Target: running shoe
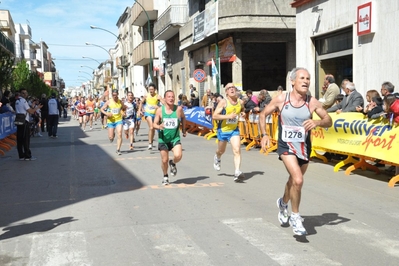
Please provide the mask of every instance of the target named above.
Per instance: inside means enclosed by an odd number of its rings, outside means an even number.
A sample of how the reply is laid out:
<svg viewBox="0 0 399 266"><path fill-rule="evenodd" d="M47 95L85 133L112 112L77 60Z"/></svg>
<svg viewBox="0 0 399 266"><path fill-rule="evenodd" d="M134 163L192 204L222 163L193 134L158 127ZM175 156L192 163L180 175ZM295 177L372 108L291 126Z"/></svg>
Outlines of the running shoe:
<svg viewBox="0 0 399 266"><path fill-rule="evenodd" d="M289 224L292 226L294 234L299 235L306 235L307 233L306 229L304 228L302 223L304 220L300 215L294 216L296 217L291 216L289 220Z"/></svg>
<svg viewBox="0 0 399 266"><path fill-rule="evenodd" d="M123 154L119 151L121 150L116 150L116 154L118 155L122 155Z"/></svg>
<svg viewBox="0 0 399 266"><path fill-rule="evenodd" d="M39 132L37 135L40 137L43 137L43 135Z"/></svg>
<svg viewBox="0 0 399 266"><path fill-rule="evenodd" d="M169 160L170 172L171 175L174 176L177 174L177 168L175 163L173 163L173 160Z"/></svg>
<svg viewBox="0 0 399 266"><path fill-rule="evenodd" d="M25 161L25 158L23 157L18 159L21 161Z"/></svg>
<svg viewBox="0 0 399 266"><path fill-rule="evenodd" d="M150 144L149 143L148 150L152 150L153 146L154 145Z"/></svg>
<svg viewBox="0 0 399 266"><path fill-rule="evenodd" d="M25 158L25 161L33 161L37 159L36 157L32 157L28 158Z"/></svg>
<svg viewBox="0 0 399 266"><path fill-rule="evenodd" d="M281 225L283 225L287 223L289 218L288 213L288 209L287 211L288 205L284 207L283 207L281 203L282 203L282 198L278 198L277 201L277 207L279 208L278 219Z"/></svg>
<svg viewBox="0 0 399 266"><path fill-rule="evenodd" d="M94 128L90 127L90 131L94 130L92 129Z"/></svg>
<svg viewBox="0 0 399 266"><path fill-rule="evenodd" d="M214 169L218 171L220 171L221 167L221 160L217 158L216 154L214 157Z"/></svg>
<svg viewBox="0 0 399 266"><path fill-rule="evenodd" d="M240 171L236 171L234 176L234 180L236 183L241 182L243 181L245 177L244 175L245 174Z"/></svg>
<svg viewBox="0 0 399 266"><path fill-rule="evenodd" d="M125 134L125 138L128 139L129 139L129 134Z"/></svg>
<svg viewBox="0 0 399 266"><path fill-rule="evenodd" d="M169 181L168 177L164 177L162 183L164 185L169 185Z"/></svg>
<svg viewBox="0 0 399 266"><path fill-rule="evenodd" d="M130 150L131 150L135 149L133 148L133 144L130 144Z"/></svg>
<svg viewBox="0 0 399 266"><path fill-rule="evenodd" d="M115 140L113 138L108 140L111 142L109 143L111 143Z"/></svg>

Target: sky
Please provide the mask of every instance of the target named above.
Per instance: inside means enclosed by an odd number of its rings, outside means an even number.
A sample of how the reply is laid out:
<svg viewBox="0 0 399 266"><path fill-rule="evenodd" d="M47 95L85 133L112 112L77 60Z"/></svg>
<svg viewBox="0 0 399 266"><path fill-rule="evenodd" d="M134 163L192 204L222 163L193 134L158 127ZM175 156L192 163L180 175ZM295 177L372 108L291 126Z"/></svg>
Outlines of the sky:
<svg viewBox="0 0 399 266"><path fill-rule="evenodd" d="M85 59L81 56L90 57L100 62L107 60L110 56L104 50L98 47L84 44L87 42L101 46L107 49L115 47L116 39L113 35L105 31L96 29L91 29L89 25L92 25L106 29L118 35L117 21L127 7L132 7L134 0L0 0L0 9L9 10L14 23L29 24L32 32L32 41L36 43L45 42L53 58L60 77L65 81L66 87L80 86L84 80L89 80L92 71L98 67L98 63L91 59Z"/></svg>

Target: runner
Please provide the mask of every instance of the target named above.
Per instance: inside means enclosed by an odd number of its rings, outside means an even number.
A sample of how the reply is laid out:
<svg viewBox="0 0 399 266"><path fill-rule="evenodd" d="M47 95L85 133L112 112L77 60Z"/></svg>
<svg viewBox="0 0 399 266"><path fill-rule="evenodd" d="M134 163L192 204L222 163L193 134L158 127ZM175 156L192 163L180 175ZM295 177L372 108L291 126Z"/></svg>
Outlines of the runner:
<svg viewBox="0 0 399 266"><path fill-rule="evenodd" d="M137 137L138 135L138 133L141 125L142 117L141 113L143 113L143 110L141 110L137 109L136 118L135 133ZM136 106L139 107L141 103L141 100L138 96L135 101L136 101Z"/></svg>
<svg viewBox="0 0 399 266"><path fill-rule="evenodd" d="M230 142L233 150L235 171L234 178L234 182L241 182L245 178L244 174L240 171L241 157L241 144L238 125L238 117L240 114L243 118L245 115L243 103L237 96L237 89L232 83L228 83L225 87L226 99L221 99L218 104L213 114L213 120L219 120L217 132L218 145L214 159L214 169L220 172L221 166L221 157L224 153L228 142Z"/></svg>
<svg viewBox="0 0 399 266"><path fill-rule="evenodd" d="M114 89L112 92L112 98L107 101L101 109L102 113L107 116L108 137L111 143L112 143L115 137L115 132L117 136L117 147L116 154L121 155L120 149L122 144L122 123L123 125L122 118L122 103L118 97L118 90Z"/></svg>
<svg viewBox="0 0 399 266"><path fill-rule="evenodd" d="M101 115L100 117L102 126L102 129L106 129L107 127L107 117L104 113L100 111ZM108 96L103 95L101 101L99 105L99 109L101 110L101 109L108 100Z"/></svg>
<svg viewBox="0 0 399 266"><path fill-rule="evenodd" d="M156 111L153 127L159 131L158 144L158 150L160 151L162 163L161 166L163 173L163 179L162 183L165 185L169 185L168 168L169 163L171 176L175 176L177 173L177 169L176 165L182 158L182 146L180 140L180 122L182 125L183 133L183 137L186 137L185 126L185 116L181 106L174 105L175 99L174 91L169 90L164 93L164 105ZM173 159L169 161L169 151L173 151Z"/></svg>
<svg viewBox="0 0 399 266"><path fill-rule="evenodd" d="M89 94L88 99L85 104L86 104L86 110L87 122L88 122L90 127L90 131L92 130L93 122L94 115L95 103L91 94L90 96ZM84 130L85 132L85 127Z"/></svg>
<svg viewBox="0 0 399 266"><path fill-rule="evenodd" d="M290 78L292 86L292 92L278 95L270 102L261 113L259 118L262 137L261 144L264 151L270 146L270 137L265 134L266 129L265 122L268 115L277 110L280 111L278 129L278 146L277 151L280 160L282 160L289 174L289 177L285 187L283 197L277 199L277 205L279 209L278 219L282 226L288 222L293 227L293 232L297 235L306 235L307 233L302 224L303 220L299 213L299 208L301 197L301 191L303 183L303 178L308 166L311 150L310 135L310 131L317 126L325 128L331 126L332 122L331 118L320 102L315 98L308 95L310 83L310 75L307 69L303 68L295 68L291 71ZM287 210L289 201L291 201L292 212L290 218ZM312 120L312 115L315 111L321 120Z"/></svg>
<svg viewBox="0 0 399 266"><path fill-rule="evenodd" d="M125 133L126 139L130 139L130 150L134 149L133 145L134 139L134 129L136 121L136 104L134 101L134 96L132 92L128 92L127 96L127 100L124 104L123 111L124 111L123 128Z"/></svg>
<svg viewBox="0 0 399 266"><path fill-rule="evenodd" d="M140 103L139 109L140 115L141 113L143 103L145 103L144 110L144 116L148 124L149 129L148 136L149 144L148 148L150 151L153 147L153 142L155 131L154 126L153 128L153 123L156 111L158 108L158 102L164 100L157 94L156 89L156 85L152 83L148 85L148 93Z"/></svg>
<svg viewBox="0 0 399 266"><path fill-rule="evenodd" d="M85 97L83 96L81 97L80 98L79 102L76 106L76 110L78 114L79 126L84 130L85 130L86 124L86 118L87 120L86 112Z"/></svg>

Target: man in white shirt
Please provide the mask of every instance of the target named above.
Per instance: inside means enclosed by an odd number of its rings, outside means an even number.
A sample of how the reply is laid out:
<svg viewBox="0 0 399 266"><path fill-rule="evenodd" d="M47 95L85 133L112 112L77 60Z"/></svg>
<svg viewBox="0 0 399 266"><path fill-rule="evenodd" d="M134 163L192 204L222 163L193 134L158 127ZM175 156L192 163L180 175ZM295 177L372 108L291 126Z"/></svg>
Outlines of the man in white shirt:
<svg viewBox="0 0 399 266"><path fill-rule="evenodd" d="M29 118L30 118L29 114L33 114L43 106L41 104L34 108L31 108L26 100L28 96L28 93L26 89L21 89L19 94L15 103L15 112L18 114L25 114L25 124L17 126L17 148L20 161L26 160L27 161L36 160L36 158L31 156L30 145L30 131Z"/></svg>

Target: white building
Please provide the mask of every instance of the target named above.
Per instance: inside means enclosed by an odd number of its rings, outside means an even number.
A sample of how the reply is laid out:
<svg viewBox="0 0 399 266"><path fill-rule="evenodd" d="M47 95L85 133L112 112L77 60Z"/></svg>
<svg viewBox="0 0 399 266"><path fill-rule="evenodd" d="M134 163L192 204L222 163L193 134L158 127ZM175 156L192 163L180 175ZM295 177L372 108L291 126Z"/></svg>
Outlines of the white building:
<svg viewBox="0 0 399 266"><path fill-rule="evenodd" d="M389 81L399 88L399 56L397 45L399 38L397 34L397 26L399 22L399 1L395 0L374 1L360 0L296 0L290 4L296 11L296 65L305 67L310 71L312 80L311 89L313 95L320 96L321 87L326 73L330 73L335 76L336 82L339 86L343 78L347 78L355 83L357 89L364 97L368 90L374 89L380 91L382 82Z"/></svg>

